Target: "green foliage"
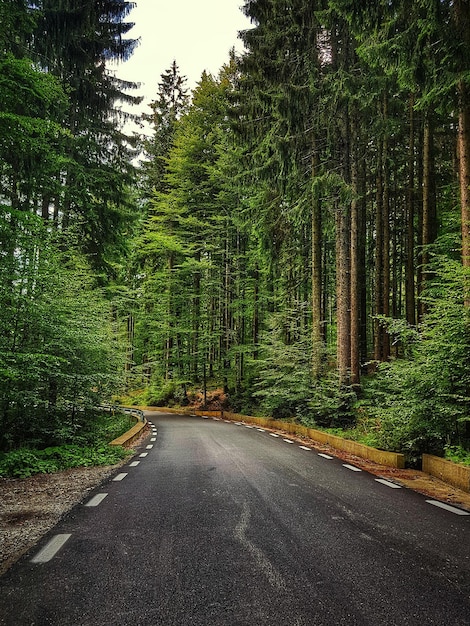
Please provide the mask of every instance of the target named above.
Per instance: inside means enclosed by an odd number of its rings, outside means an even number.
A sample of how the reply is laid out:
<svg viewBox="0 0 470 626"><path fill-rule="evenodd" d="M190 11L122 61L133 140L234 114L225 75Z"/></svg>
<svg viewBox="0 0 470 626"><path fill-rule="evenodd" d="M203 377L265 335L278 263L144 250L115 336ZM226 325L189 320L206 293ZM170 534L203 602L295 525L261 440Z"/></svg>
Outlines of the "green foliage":
<svg viewBox="0 0 470 626"><path fill-rule="evenodd" d="M24 478L39 473L51 473L75 467L84 467L100 465L112 465L124 458L130 452L119 446L109 446L108 443L131 428L136 421L127 414L118 412L114 414L99 412L93 414L83 415L77 420L73 429L65 421L65 414L63 423L54 426L50 424L50 436L49 443L55 443L46 447L34 447L34 440L26 441L22 447L6 452L0 453L0 476L9 476L19 478Z"/></svg>
<svg viewBox="0 0 470 626"><path fill-rule="evenodd" d="M310 410L308 418L302 420L306 425L319 426L323 427L327 426L341 428L346 428L354 422L354 414L352 408L356 400L356 393L349 387L340 385L337 372L330 372L312 382L312 388L308 404Z"/></svg>
<svg viewBox="0 0 470 626"><path fill-rule="evenodd" d="M309 415L309 399L311 395L312 381L309 338L304 332L294 331L295 314L286 320L280 315L271 317L270 330L261 337L261 352L260 357L256 364L258 370L253 397L259 400L262 412L276 419L297 417L301 418Z"/></svg>
<svg viewBox="0 0 470 626"><path fill-rule="evenodd" d="M261 355L256 363L257 375L253 383L255 390L252 395L258 400L262 413L277 418L295 418L309 426L340 426L350 424L353 420L351 408L356 397L350 388L341 388L337 375L324 369L321 377L313 378L311 338L307 329L298 328L298 313L292 310L287 319L280 315L271 317L269 332L261 336Z"/></svg>
<svg viewBox="0 0 470 626"><path fill-rule="evenodd" d="M4 477L25 478L40 473L51 473L77 467L85 467L116 464L130 453L123 448L116 446L81 447L74 445L64 445L39 450L26 448L22 448L6 453L0 453L0 476Z"/></svg>
<svg viewBox="0 0 470 626"><path fill-rule="evenodd" d="M178 390L180 389L180 385L175 381L167 381L161 380L151 385L145 393L143 397L144 401L143 403L148 406L173 406L177 400Z"/></svg>
<svg viewBox="0 0 470 626"><path fill-rule="evenodd" d="M112 342L109 306L93 282L86 265L70 248L66 253L60 252L39 218L21 213L10 213L7 219L0 223L0 239L5 247L4 261L0 267L0 421L2 428L1 449L17 445L25 435L36 441L47 441L54 426L62 430L70 421L71 430L80 420L80 416L87 413L119 383L119 366L118 345ZM17 247L15 252L7 250L9 245Z"/></svg>
<svg viewBox="0 0 470 626"><path fill-rule="evenodd" d="M450 461L468 466L470 466L470 452L459 445L445 445L445 459Z"/></svg>
<svg viewBox="0 0 470 626"><path fill-rule="evenodd" d="M422 452L441 454L446 444L469 444L467 425L470 413L470 327L469 312L463 303L463 286L466 272L458 262L438 258L435 263L435 277L426 294L428 313L419 330L419 337L410 347L410 358L379 365L378 375L366 386L366 395L370 398L371 406L366 408L381 424L377 434L379 445L385 449L405 452L411 460L418 458Z"/></svg>

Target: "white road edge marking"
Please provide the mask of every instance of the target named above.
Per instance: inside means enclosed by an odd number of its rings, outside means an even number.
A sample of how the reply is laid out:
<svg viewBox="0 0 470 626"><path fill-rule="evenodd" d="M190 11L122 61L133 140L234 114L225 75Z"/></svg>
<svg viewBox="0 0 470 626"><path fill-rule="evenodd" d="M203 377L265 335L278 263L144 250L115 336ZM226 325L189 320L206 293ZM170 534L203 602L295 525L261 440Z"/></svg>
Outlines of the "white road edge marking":
<svg viewBox="0 0 470 626"><path fill-rule="evenodd" d="M291 444L295 443L293 441L285 438L283 438L283 441L287 443Z"/></svg>
<svg viewBox="0 0 470 626"><path fill-rule="evenodd" d="M143 458L147 456L149 454L147 453L142 453L138 456L142 458Z"/></svg>
<svg viewBox="0 0 470 626"><path fill-rule="evenodd" d="M90 507L94 507L99 505L107 496L109 494L105 493L99 493L92 497L84 506Z"/></svg>
<svg viewBox="0 0 470 626"><path fill-rule="evenodd" d="M120 481L124 479L128 474L129 473L121 473L117 475L113 478L113 481Z"/></svg>
<svg viewBox="0 0 470 626"><path fill-rule="evenodd" d="M251 429L255 428L253 426L245 424L244 426L247 428Z"/></svg>
<svg viewBox="0 0 470 626"><path fill-rule="evenodd" d="M386 479L376 478L375 481L380 483L391 488L397 489L401 489L402 488L401 486L391 482L387 481Z"/></svg>
<svg viewBox="0 0 470 626"><path fill-rule="evenodd" d="M265 432L265 429L260 428L256 429L260 432Z"/></svg>
<svg viewBox="0 0 470 626"><path fill-rule="evenodd" d="M153 444L150 444L146 446L146 449L152 449L154 447Z"/></svg>
<svg viewBox="0 0 470 626"><path fill-rule="evenodd" d="M140 461L134 461L128 465L130 466L128 467L135 467L139 465L140 463Z"/></svg>
<svg viewBox="0 0 470 626"><path fill-rule="evenodd" d="M310 451L311 451L311 448L301 445L298 447L303 450Z"/></svg>
<svg viewBox="0 0 470 626"><path fill-rule="evenodd" d="M318 453L318 457L319 456L326 459L330 460L334 458L334 457L331 456L327 454L323 453Z"/></svg>
<svg viewBox="0 0 470 626"><path fill-rule="evenodd" d="M156 441L156 437L154 437L150 439L151 442L155 442Z"/></svg>
<svg viewBox="0 0 470 626"><path fill-rule="evenodd" d="M461 509L456 508L441 502L433 500L426 500L426 502L433 505L441 508L451 512L455 514L463 516L467 516L470 515L470 513Z"/></svg>
<svg viewBox="0 0 470 626"><path fill-rule="evenodd" d="M45 563L51 560L62 547L71 536L71 534L58 534L49 541L31 560L31 562L36 563Z"/></svg>
<svg viewBox="0 0 470 626"><path fill-rule="evenodd" d="M352 471L359 472L363 471L361 469L351 465L347 464L343 464L344 467Z"/></svg>
<svg viewBox="0 0 470 626"><path fill-rule="evenodd" d="M274 433L270 433L269 432L270 436L278 438L279 436L279 435Z"/></svg>

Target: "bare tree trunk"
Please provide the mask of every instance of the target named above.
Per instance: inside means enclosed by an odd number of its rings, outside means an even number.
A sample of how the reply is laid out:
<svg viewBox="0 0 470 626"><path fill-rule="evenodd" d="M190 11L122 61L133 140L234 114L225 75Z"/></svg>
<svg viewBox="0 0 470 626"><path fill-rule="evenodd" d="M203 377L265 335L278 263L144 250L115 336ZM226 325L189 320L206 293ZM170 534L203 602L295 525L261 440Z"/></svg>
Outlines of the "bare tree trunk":
<svg viewBox="0 0 470 626"><path fill-rule="evenodd" d="M460 193L462 252L462 263L464 267L470 267L470 92L467 84L462 78L458 84L458 97L459 115L458 138L459 171ZM468 0L454 0L454 16L458 38L465 55L470 46L470 5ZM464 297L466 307L470 306L470 294L468 286L466 285ZM461 62L461 72L468 71L465 57Z"/></svg>
<svg viewBox="0 0 470 626"><path fill-rule="evenodd" d="M383 273L382 312L385 317L390 317L390 196L389 173L389 156L388 131L386 128L383 143L383 157L382 161L383 167L383 199L382 206L383 216L382 220L383 228L383 243L382 252L383 258L382 263ZM383 361L389 360L390 354L390 339L385 327L381 326L381 336L382 352L381 357ZM384 122L388 123L388 102L387 95L384 93L383 106L383 114Z"/></svg>
<svg viewBox="0 0 470 626"><path fill-rule="evenodd" d="M170 255L168 259L168 285L167 289L168 291L167 314L167 334L165 340L165 380L169 380L171 373L171 363L173 348L172 321L173 312L172 283L173 261L172 255Z"/></svg>
<svg viewBox="0 0 470 626"><path fill-rule="evenodd" d="M462 80L459 84L459 118L458 141L459 165L460 196L461 214L462 252L462 262L464 267L470 267L470 104L469 91L467 86ZM466 285L464 297L466 306L470 307L470 295L469 286Z"/></svg>
<svg viewBox="0 0 470 626"><path fill-rule="evenodd" d="M322 223L321 216L319 192L314 183L313 185L312 210L312 303L312 347L313 351L312 360L312 370L314 378L318 378L321 371L322 349L323 342L322 331ZM312 181L314 182L318 167L315 142L313 142L312 175Z"/></svg>
<svg viewBox="0 0 470 626"><path fill-rule="evenodd" d="M431 113L428 112L424 119L423 140L423 170L422 193L422 249L421 253L422 275L422 281L421 292L423 292L426 282L429 278L429 251L428 246L435 240L436 234L436 206L434 173L433 125L432 124ZM425 303L423 301L420 307L422 316L426 311Z"/></svg>
<svg viewBox="0 0 470 626"><path fill-rule="evenodd" d="M374 288L374 314L379 315L383 313L382 309L383 301L383 259L384 239L383 220L384 214L382 205L383 203L383 142L380 140L377 149L378 158L377 161L376 209L375 214L375 265ZM382 326L377 318L374 321L374 359L377 361L382 361Z"/></svg>
<svg viewBox="0 0 470 626"><path fill-rule="evenodd" d="M351 205L351 229L350 252L350 335L351 342L350 353L351 364L350 373L350 383L355 386L360 386L360 288L359 284L360 260L360 218L359 214L360 206L359 202L358 167L358 132L356 115L353 112L353 117L351 127L352 154L351 165L351 183L354 196Z"/></svg>
<svg viewBox="0 0 470 626"><path fill-rule="evenodd" d="M367 240L366 195L366 159L361 155L360 164L359 191L360 191L359 208L358 216L359 220L358 227L359 231L358 256L359 270L360 314L360 351L361 363L364 364L368 361L369 356L368 351L368 322L369 316L368 312L367 291L367 286L366 250Z"/></svg>
<svg viewBox="0 0 470 626"><path fill-rule="evenodd" d="M253 359L257 360L258 356L258 349L259 327L259 284L260 274L259 269L256 263L253 273L253 312L252 331L253 353Z"/></svg>
<svg viewBox="0 0 470 626"><path fill-rule="evenodd" d="M415 205L415 141L414 118L414 96L411 94L409 102L409 137L408 160L408 185L406 197L406 244L405 297L406 319L409 324L415 326L416 322L415 272L415 238L414 227Z"/></svg>

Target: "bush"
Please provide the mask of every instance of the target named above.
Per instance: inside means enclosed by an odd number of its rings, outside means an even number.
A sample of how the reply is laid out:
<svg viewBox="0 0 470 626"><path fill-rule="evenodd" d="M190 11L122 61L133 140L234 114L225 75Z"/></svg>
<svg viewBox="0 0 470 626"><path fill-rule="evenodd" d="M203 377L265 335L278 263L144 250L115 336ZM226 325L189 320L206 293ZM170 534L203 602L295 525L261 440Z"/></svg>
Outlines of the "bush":
<svg viewBox="0 0 470 626"><path fill-rule="evenodd" d="M81 422L75 422L75 429L69 429L65 423L61 430L62 434L67 433L68 442L57 445L51 445L45 448L36 447L32 439L21 448L0 454L0 476L5 477L25 478L38 473L51 473L75 467L110 465L117 463L129 453L125 448L109 446L109 442L133 426L136 422L130 415L122 413L97 413L94 420L86 419L83 415ZM57 431L52 431L51 440L59 438Z"/></svg>
<svg viewBox="0 0 470 626"><path fill-rule="evenodd" d="M107 465L112 465L124 458L129 452L123 448L114 446L82 447L71 445L60 446L47 448L43 450L37 450L23 448L0 455L0 477L26 478L38 473L52 473L75 467L83 467Z"/></svg>

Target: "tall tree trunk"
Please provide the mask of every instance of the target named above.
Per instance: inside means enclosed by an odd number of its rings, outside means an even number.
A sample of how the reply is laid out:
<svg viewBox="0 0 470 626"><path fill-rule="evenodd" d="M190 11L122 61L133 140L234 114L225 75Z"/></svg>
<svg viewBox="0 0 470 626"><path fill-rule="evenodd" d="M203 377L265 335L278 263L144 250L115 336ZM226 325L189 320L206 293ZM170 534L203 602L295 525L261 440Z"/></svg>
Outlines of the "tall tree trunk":
<svg viewBox="0 0 470 626"><path fill-rule="evenodd" d="M351 203L351 219L350 260L350 333L351 344L350 351L351 366L350 371L350 381L352 385L356 386L360 385L360 287L359 279L360 273L360 218L359 214L360 208L359 194L358 171L358 138L357 113L353 111L351 130L352 155L351 162L351 180L353 195L353 199Z"/></svg>
<svg viewBox="0 0 470 626"><path fill-rule="evenodd" d="M462 248L462 262L464 267L470 267L470 91L467 83L462 77L458 83L458 99L459 115L458 138L459 171L461 218ZM468 0L454 0L454 16L458 40L462 48L461 72L468 72L468 62L465 57L470 46L470 4ZM467 285L464 296L466 307L470 306L470 293Z"/></svg>
<svg viewBox="0 0 470 626"><path fill-rule="evenodd" d="M360 305L360 358L362 364L366 364L369 360L368 345L368 321L369 317L367 296L368 288L367 268L366 259L367 235L367 218L366 213L367 209L366 198L366 160L363 155L365 151L361 151L361 157L359 161L359 170L360 174L358 182L359 187L358 228L359 232L358 251L358 262ZM367 373L367 366L363 365L364 373Z"/></svg>
<svg viewBox="0 0 470 626"><path fill-rule="evenodd" d="M415 205L415 151L414 106L414 96L412 93L409 100L409 131L407 187L406 200L406 252L405 275L405 298L406 320L412 326L416 326L416 308L415 285L415 234L414 227Z"/></svg>
<svg viewBox="0 0 470 626"><path fill-rule="evenodd" d="M253 353L253 359L257 361L258 355L258 343L259 335L260 317L259 290L259 286L260 274L258 265L256 262L253 272L253 310L252 331Z"/></svg>
<svg viewBox="0 0 470 626"><path fill-rule="evenodd" d="M351 354L351 310L350 268L351 260L350 256L351 234L351 209L350 204L346 203L336 208L336 250L337 258L336 262L337 286L337 355L339 378L340 385L350 385ZM348 107L344 108L342 119L339 159L345 183L350 183L350 124Z"/></svg>
<svg viewBox="0 0 470 626"><path fill-rule="evenodd" d="M383 230L382 264L383 272L382 312L385 317L390 317L390 199L389 154L388 130L386 127L383 142L383 157L382 161L383 167L383 199L382 206L383 216L382 220ZM389 360L390 354L390 336L383 325L381 328L381 336L382 352L381 357L383 361ZM388 122L388 98L385 92L383 100L383 117L386 126Z"/></svg>
<svg viewBox="0 0 470 626"><path fill-rule="evenodd" d="M422 236L421 240L422 246L421 254L422 274L421 294L424 291L426 282L429 278L429 261L430 259L428 246L434 242L437 230L436 215L435 178L434 162L433 131L432 116L429 111L425 116L423 134L423 168L422 191ZM422 318L426 311L425 303L421 302L420 309Z"/></svg>
<svg viewBox="0 0 470 626"><path fill-rule="evenodd" d="M166 330L167 332L165 340L165 356L164 360L165 380L169 380L171 376L171 364L173 348L173 334L172 330L173 322L173 291L172 287L173 275L173 258L171 253L168 259L168 271L167 294L168 299L167 304L167 311L166 313L167 317Z"/></svg>
<svg viewBox="0 0 470 626"><path fill-rule="evenodd" d="M461 80L458 87L459 95L459 118L458 141L460 194L461 218L462 248L462 262L464 267L470 267L470 93L467 85ZM470 291L467 284L464 295L466 307L470 307Z"/></svg>
<svg viewBox="0 0 470 626"><path fill-rule="evenodd" d="M341 385L348 385L350 381L351 349L350 318L350 260L349 256L350 250L350 210L348 206L336 208L336 252L337 258L336 262L337 282L337 355L339 379Z"/></svg>
<svg viewBox="0 0 470 626"><path fill-rule="evenodd" d="M191 356L190 354L191 364L190 368L193 380L199 380L199 363L201 355L200 345L200 341L201 291L201 273L199 268L194 272L193 281L193 299L192 322L192 337ZM200 262L200 253L197 251L195 260L198 265Z"/></svg>
<svg viewBox="0 0 470 626"><path fill-rule="evenodd" d="M384 238L383 219L384 216L383 205L383 141L380 140L377 147L376 201L375 222L375 264L374 287L374 315L382 315L383 297L384 288L383 279ZM383 352L382 349L382 339L383 329L379 319L374 319L374 359L377 361L382 361Z"/></svg>
<svg viewBox="0 0 470 626"><path fill-rule="evenodd" d="M312 360L312 371L314 379L319 377L321 371L322 349L323 344L322 329L322 234L322 225L320 205L320 196L318 188L314 181L317 175L318 163L315 142L313 142L312 175L312 235L311 239L312 253L312 347L313 351Z"/></svg>

